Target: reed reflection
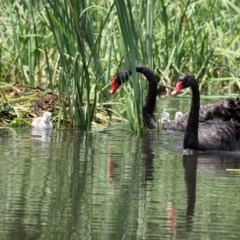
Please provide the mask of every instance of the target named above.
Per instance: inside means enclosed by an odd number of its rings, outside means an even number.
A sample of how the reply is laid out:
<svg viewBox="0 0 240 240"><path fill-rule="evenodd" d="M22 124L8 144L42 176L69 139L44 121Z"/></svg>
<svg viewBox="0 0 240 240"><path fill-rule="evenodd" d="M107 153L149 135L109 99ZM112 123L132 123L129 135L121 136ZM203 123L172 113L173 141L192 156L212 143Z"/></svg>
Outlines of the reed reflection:
<svg viewBox="0 0 240 240"><path fill-rule="evenodd" d="M152 145L155 140L156 136L156 132L148 132L147 134L136 140L136 150L135 155L136 159L139 159L139 154L141 157L145 174L144 175L144 181L152 181L154 178L153 173L154 175L154 160L155 156L154 152L152 148ZM120 154L116 152L111 148L110 149L107 154L108 158L108 162L107 167L108 177L110 181L114 180L119 174L119 171L117 174L117 169L122 165L116 161L119 161Z"/></svg>
<svg viewBox="0 0 240 240"><path fill-rule="evenodd" d="M150 131L144 136L142 138L141 144L142 158L144 166L145 174L145 181L152 181L154 178L154 161L155 155L152 148L153 141L155 140L156 134Z"/></svg>

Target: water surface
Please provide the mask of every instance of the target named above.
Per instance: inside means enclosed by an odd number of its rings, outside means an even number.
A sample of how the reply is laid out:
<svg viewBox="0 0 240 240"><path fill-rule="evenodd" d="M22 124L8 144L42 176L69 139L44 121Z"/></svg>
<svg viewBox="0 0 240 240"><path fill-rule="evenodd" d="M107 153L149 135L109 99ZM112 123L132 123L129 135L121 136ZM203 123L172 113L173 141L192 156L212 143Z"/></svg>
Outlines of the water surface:
<svg viewBox="0 0 240 240"><path fill-rule="evenodd" d="M116 131L86 133L79 131L54 131L44 134L34 132L30 129L0 129L0 166L1 180L0 187L1 191L0 200L1 205L0 220L0 239L97 239L102 240L129 239L240 239L239 223L240 219L240 193L239 189L240 173L226 170L239 168L240 162L239 153L225 154L220 153L204 154L197 156L182 156L182 134L177 134L172 132L160 133L156 131L150 132L144 136L138 137L120 130Z"/></svg>

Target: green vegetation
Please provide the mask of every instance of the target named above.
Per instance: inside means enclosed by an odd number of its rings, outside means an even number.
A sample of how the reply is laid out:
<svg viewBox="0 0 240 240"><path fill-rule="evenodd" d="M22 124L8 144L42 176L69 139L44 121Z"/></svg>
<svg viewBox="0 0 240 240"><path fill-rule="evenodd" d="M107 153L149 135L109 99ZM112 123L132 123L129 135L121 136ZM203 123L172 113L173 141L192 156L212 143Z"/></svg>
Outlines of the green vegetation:
<svg viewBox="0 0 240 240"><path fill-rule="evenodd" d="M0 57L0 122L7 123L18 117L28 120L45 110L53 111L54 119L57 127L65 127L80 128L86 130L91 129L93 121L101 122L106 124L117 119L126 120L132 131L138 132L143 130L141 119L142 104L147 90L147 84L139 79L139 75L133 73L132 80L118 94L117 98L111 98L108 91L111 77L119 68L134 68L136 63L141 63L155 70L159 74L162 85L173 85L179 75L186 73L194 73L199 79L202 93L222 89L221 94L228 94L239 90L240 84L239 76L240 44L239 36L240 4L237 0L233 1L212 1L208 0L190 1L162 1L134 1L74 0L70 1L60 0L42 0L38 1L24 0L7 0L0 3L1 20ZM106 110L106 115L100 114ZM108 117L109 112L112 117Z"/></svg>

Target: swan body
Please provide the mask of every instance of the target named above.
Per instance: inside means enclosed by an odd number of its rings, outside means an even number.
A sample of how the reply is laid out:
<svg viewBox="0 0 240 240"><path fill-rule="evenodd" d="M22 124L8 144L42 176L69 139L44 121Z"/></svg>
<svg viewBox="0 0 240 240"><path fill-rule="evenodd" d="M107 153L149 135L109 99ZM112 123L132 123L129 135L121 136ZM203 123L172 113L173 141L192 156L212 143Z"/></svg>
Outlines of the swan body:
<svg viewBox="0 0 240 240"><path fill-rule="evenodd" d="M224 99L212 104L208 104L200 106L199 115L199 122L204 122L212 119L217 118L221 119L225 121L229 121L232 119L236 120L236 121L240 122L240 100L238 97L235 99ZM179 118L172 121L167 125L162 124L164 129L173 130L184 131L186 130L187 122L189 116L189 112L182 114L182 117L179 117Z"/></svg>
<svg viewBox="0 0 240 240"><path fill-rule="evenodd" d="M31 125L34 127L32 128L41 129L50 129L52 128L52 124L50 118L51 120L51 114L52 116L51 112L44 112L43 116L41 117L34 118Z"/></svg>
<svg viewBox="0 0 240 240"><path fill-rule="evenodd" d="M143 121L146 127L150 129L155 129L157 126L157 122L155 119L154 114L154 110L156 102L156 98L158 93L157 84L157 76L152 70L145 66L141 65L137 65L136 68L136 72L142 73L146 78L149 84L149 88L145 104L142 109L142 115ZM111 85L110 94L114 94L120 86L124 83L128 81L132 73L133 72L129 69L130 70L125 70L119 71L113 76Z"/></svg>
<svg viewBox="0 0 240 240"><path fill-rule="evenodd" d="M194 76L188 75L179 78L175 87L171 95L175 95L179 93L182 89L187 88L191 88L192 92L192 99L191 106L185 132L183 146L184 149L201 150L221 150L232 151L240 149L240 124L237 120L233 119L227 121L217 117L203 122L199 122L200 96L198 84Z"/></svg>

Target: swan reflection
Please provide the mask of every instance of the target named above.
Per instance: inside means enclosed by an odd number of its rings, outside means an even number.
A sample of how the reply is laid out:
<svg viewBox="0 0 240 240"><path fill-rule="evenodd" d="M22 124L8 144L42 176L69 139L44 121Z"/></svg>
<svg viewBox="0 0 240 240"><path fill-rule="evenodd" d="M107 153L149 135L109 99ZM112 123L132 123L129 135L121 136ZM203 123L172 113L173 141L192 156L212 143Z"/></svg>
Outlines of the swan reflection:
<svg viewBox="0 0 240 240"><path fill-rule="evenodd" d="M213 169L214 173L221 175L225 175L228 174L226 170L229 169L240 169L240 152L228 152L224 153L220 152L216 152L214 153L207 153L191 155L183 155L183 163L185 179L186 186L187 192L187 198L186 221L186 227L188 231L192 230L194 223L194 217L195 207L197 200L196 188L197 182L197 172Z"/></svg>
<svg viewBox="0 0 240 240"><path fill-rule="evenodd" d="M52 130L50 129L36 129L34 127L31 131L31 136L33 140L44 142L50 142L51 140L51 136Z"/></svg>

